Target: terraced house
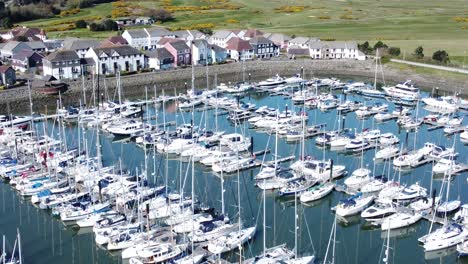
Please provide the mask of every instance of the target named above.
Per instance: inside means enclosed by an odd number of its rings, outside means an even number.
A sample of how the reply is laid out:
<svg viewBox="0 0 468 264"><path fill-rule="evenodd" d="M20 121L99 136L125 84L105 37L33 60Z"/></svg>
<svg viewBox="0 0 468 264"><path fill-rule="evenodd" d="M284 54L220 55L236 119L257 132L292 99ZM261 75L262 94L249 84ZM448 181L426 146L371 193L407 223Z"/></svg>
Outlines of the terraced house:
<svg viewBox="0 0 468 264"><path fill-rule="evenodd" d="M114 74L120 71L130 72L134 71L138 71L142 69L146 68L144 54L138 50L130 46L114 46L116 47L98 48L92 48L87 52L85 57L94 60L94 67L93 71L98 74L108 75L109 74Z"/></svg>
<svg viewBox="0 0 468 264"><path fill-rule="evenodd" d="M348 59L365 60L365 55L358 50L357 43L352 41L313 41L315 42L310 42L309 47L310 55L312 59Z"/></svg>
<svg viewBox="0 0 468 264"><path fill-rule="evenodd" d="M81 60L78 55L75 51L65 50L61 50L52 53L42 59L43 67L43 76L52 76L58 80L71 79L77 79L81 74Z"/></svg>
<svg viewBox="0 0 468 264"><path fill-rule="evenodd" d="M270 40L262 36L258 37L254 37L249 40L249 42L253 49L256 56L261 59L274 57L279 56L279 46L278 46Z"/></svg>

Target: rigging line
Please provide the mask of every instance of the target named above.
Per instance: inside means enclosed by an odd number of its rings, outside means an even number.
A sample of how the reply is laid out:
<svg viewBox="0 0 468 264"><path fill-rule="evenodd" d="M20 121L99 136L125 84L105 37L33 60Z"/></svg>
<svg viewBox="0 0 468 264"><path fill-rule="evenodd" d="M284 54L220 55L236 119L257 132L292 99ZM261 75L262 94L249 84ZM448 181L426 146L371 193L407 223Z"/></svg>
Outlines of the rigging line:
<svg viewBox="0 0 468 264"><path fill-rule="evenodd" d="M306 225L307 231L309 238L312 248L312 249L315 255L316 250L315 252L314 242L313 244L313 242L311 233L309 227L308 222L306 216L306 214L302 213L304 220Z"/></svg>
<svg viewBox="0 0 468 264"><path fill-rule="evenodd" d="M251 202L249 193L247 189L247 185L245 179L245 173L241 173L242 175L243 184L242 184L244 188L245 192L247 196L248 206L249 204L250 213L253 219L253 211L252 204Z"/></svg>

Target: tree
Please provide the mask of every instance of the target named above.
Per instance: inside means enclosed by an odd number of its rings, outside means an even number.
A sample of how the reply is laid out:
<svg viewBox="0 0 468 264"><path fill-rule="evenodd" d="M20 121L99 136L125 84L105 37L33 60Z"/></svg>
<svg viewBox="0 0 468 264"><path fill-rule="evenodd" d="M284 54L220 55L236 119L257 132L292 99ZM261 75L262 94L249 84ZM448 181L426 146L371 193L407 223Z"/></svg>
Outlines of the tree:
<svg viewBox="0 0 468 264"><path fill-rule="evenodd" d="M170 12L164 9L151 9L147 11L147 14L153 21L162 23L174 20L174 18Z"/></svg>
<svg viewBox="0 0 468 264"><path fill-rule="evenodd" d="M382 48L386 48L385 49L389 47L381 41L379 41L376 43L375 44L373 48L375 50Z"/></svg>
<svg viewBox="0 0 468 264"><path fill-rule="evenodd" d="M98 24L93 22L93 24L92 22L89 26L90 31L101 31L101 25Z"/></svg>
<svg viewBox="0 0 468 264"><path fill-rule="evenodd" d="M8 29L13 27L13 24L10 18L10 17L7 16L2 19L0 19L0 26L1 28L5 28Z"/></svg>
<svg viewBox="0 0 468 264"><path fill-rule="evenodd" d="M420 46L416 48L414 52L414 56L419 59L420 59L424 58L424 54L423 51L424 51L422 46Z"/></svg>
<svg viewBox="0 0 468 264"><path fill-rule="evenodd" d="M392 56L396 56L395 57L400 55L401 53L401 52L400 48L396 47L391 47L388 49L388 53Z"/></svg>
<svg viewBox="0 0 468 264"><path fill-rule="evenodd" d="M199 31L204 34L207 35L211 35L213 34L213 30L209 28L200 28Z"/></svg>
<svg viewBox="0 0 468 264"><path fill-rule="evenodd" d="M444 50L439 50L435 52L434 51L432 58L434 60L438 61L442 63L446 63L450 62L449 56L447 52Z"/></svg>
<svg viewBox="0 0 468 264"><path fill-rule="evenodd" d="M358 48L361 52L365 53L369 53L368 52L370 48L369 46L369 42L367 41L361 44L358 44Z"/></svg>
<svg viewBox="0 0 468 264"><path fill-rule="evenodd" d="M117 31L118 29L118 24L114 21L110 19L107 19L103 21L102 24L103 29L107 31Z"/></svg>
<svg viewBox="0 0 468 264"><path fill-rule="evenodd" d="M85 28L87 27L87 23L83 20L77 20L75 23L75 27L78 28Z"/></svg>

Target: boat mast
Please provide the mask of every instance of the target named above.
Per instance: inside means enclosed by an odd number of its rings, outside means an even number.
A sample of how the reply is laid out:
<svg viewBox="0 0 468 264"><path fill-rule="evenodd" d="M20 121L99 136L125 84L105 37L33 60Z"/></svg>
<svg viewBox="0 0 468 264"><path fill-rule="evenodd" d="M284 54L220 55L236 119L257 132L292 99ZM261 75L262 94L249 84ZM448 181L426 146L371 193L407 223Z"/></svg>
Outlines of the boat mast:
<svg viewBox="0 0 468 264"><path fill-rule="evenodd" d="M377 77L378 63L380 59L379 54L379 49L376 50L375 62L375 66L374 83L374 90L378 89L377 88L376 86L377 84Z"/></svg>
<svg viewBox="0 0 468 264"><path fill-rule="evenodd" d="M5 235L3 235L2 248L2 252L1 259L3 264L7 263L6 262L6 258L5 245Z"/></svg>
<svg viewBox="0 0 468 264"><path fill-rule="evenodd" d="M22 264L22 258L21 243L21 238L20 234L19 229L17 229L17 233L18 245L19 263L20 264Z"/></svg>
<svg viewBox="0 0 468 264"><path fill-rule="evenodd" d="M263 188L263 256L265 256L266 252L266 190L267 189ZM263 183L265 187L265 179L263 179Z"/></svg>
<svg viewBox="0 0 468 264"><path fill-rule="evenodd" d="M295 226L294 230L295 238L294 237L295 241L294 254L294 258L297 259L297 249L298 235L297 237L298 223L297 204L297 188L295 188L294 195L294 208L295 206L294 214Z"/></svg>

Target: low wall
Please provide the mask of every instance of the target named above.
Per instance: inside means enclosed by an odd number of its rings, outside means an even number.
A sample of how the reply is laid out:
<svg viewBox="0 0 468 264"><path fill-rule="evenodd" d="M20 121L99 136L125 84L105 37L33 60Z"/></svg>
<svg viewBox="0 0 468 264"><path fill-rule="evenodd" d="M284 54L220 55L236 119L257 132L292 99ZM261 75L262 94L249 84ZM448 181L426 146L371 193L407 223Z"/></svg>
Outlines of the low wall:
<svg viewBox="0 0 468 264"><path fill-rule="evenodd" d="M252 80L259 80L273 76L277 73L283 76L287 76L299 73L303 67L306 79L316 76L343 76L359 78L370 81L374 79L374 66L372 61L338 60L317 60L303 59L301 60L275 60L246 62L244 66L246 81L251 74ZM146 86L149 91L149 96L153 96L155 85L159 95L164 88L166 94L174 94L176 88L191 87L192 77L192 68L146 73L121 77L122 96L127 97L137 97L144 98ZM400 82L410 78L420 86L427 89L439 86L441 90L456 91L466 95L468 91L468 78L464 80L439 78L407 72L403 72L392 68L384 67L385 80L391 83ZM7 112L8 108L13 112L29 112L28 88L23 87L0 92L0 114ZM213 87L215 76L217 76L217 83L237 82L243 79L242 63L231 63L220 65L208 66L209 87ZM81 80L69 82L69 89L61 97L63 105L78 104L83 101L83 85ZM51 109L55 109L58 96L47 96L39 94L33 91L34 112L44 112L46 104ZM117 81L116 77L106 78L99 78L99 89L101 94L106 92L112 98L117 98L116 93ZM196 88L202 89L207 87L207 67L195 67L194 72ZM92 99L93 91L93 80L85 80L86 95L88 104ZM97 79L94 86L97 90Z"/></svg>

